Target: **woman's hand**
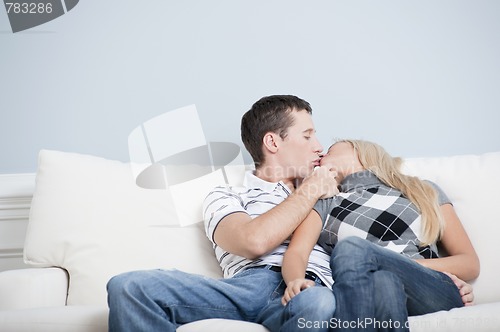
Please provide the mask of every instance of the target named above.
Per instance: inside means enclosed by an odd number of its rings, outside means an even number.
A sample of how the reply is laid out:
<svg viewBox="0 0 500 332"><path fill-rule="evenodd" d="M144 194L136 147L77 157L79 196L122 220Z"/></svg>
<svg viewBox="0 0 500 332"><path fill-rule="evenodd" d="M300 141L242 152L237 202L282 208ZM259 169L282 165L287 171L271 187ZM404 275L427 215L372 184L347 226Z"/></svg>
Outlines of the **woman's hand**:
<svg viewBox="0 0 500 332"><path fill-rule="evenodd" d="M305 289L311 287L315 285L314 281L303 278L299 279L296 279L288 283L287 287L282 298L282 304L285 305L295 296Z"/></svg>
<svg viewBox="0 0 500 332"><path fill-rule="evenodd" d="M471 285L455 276L456 275L446 272L442 272L444 273L450 277L457 287L462 298L462 300L465 306L470 306L475 304L474 301L474 296L473 289L472 285Z"/></svg>

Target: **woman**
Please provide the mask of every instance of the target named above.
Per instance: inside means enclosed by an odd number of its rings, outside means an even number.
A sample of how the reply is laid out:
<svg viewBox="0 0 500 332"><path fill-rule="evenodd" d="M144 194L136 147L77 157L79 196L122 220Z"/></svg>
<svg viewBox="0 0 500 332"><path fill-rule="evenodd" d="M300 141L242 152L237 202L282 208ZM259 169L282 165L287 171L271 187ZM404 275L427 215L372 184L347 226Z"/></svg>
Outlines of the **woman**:
<svg viewBox="0 0 500 332"><path fill-rule="evenodd" d="M401 158L393 158L381 147L371 142L356 140L343 140L333 144L321 161L321 166L326 166L339 172L337 178L342 192L334 197L318 201L311 213L294 233L284 257L282 273L287 286L283 300L284 305L303 289L314 285L310 280L304 279L305 269L310 252L316 242L331 254L331 266L335 282L332 289L336 299L335 328L366 329L408 330L407 315L416 315L463 306L459 292L448 273L453 274L464 280L475 279L479 273L479 261L474 249L449 200L438 186L400 173ZM436 245L438 241L448 253L447 257L439 257ZM356 324L352 322L370 322L369 326Z"/></svg>

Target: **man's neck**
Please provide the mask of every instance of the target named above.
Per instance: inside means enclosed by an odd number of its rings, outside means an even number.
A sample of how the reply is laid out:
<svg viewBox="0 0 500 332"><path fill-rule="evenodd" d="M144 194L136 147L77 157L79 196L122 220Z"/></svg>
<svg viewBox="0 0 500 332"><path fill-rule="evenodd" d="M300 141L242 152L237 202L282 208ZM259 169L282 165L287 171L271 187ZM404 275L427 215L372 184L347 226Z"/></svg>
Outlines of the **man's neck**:
<svg viewBox="0 0 500 332"><path fill-rule="evenodd" d="M301 180L293 177L289 177L285 175L282 168L276 168L268 166L261 166L255 170L255 176L267 182L276 183L281 181L293 192L298 185L300 184Z"/></svg>

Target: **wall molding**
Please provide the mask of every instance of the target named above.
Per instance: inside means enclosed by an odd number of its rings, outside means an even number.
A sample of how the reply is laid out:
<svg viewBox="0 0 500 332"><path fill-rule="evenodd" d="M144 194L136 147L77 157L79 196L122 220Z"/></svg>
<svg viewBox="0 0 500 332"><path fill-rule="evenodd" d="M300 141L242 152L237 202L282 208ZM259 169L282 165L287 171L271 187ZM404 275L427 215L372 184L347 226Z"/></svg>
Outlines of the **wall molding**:
<svg viewBox="0 0 500 332"><path fill-rule="evenodd" d="M13 248L11 249L0 249L0 260L3 259L8 259L12 258L16 259L23 258L23 248Z"/></svg>
<svg viewBox="0 0 500 332"><path fill-rule="evenodd" d="M17 174L0 174L0 199L4 198L8 199L13 198L28 197L32 197L34 191L35 185L35 181L36 173L19 173Z"/></svg>
<svg viewBox="0 0 500 332"><path fill-rule="evenodd" d="M31 202L35 187L35 173L25 173L23 174L0 174L0 271L27 267L23 261L23 251L24 243L29 217Z"/></svg>

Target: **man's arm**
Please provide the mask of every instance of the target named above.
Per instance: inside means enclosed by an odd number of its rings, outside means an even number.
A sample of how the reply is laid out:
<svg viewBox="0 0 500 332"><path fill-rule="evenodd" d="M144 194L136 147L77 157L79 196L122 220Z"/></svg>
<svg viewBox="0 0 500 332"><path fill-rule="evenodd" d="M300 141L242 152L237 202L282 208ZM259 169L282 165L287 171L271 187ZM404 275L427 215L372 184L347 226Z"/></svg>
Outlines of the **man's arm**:
<svg viewBox="0 0 500 332"><path fill-rule="evenodd" d="M214 234L214 240L217 245L229 252L250 259L255 259L267 253L288 239L295 229L307 216L319 198L330 197L338 193L337 184L335 179L336 173L320 166L284 201L264 214L252 219L249 215L239 212L228 215L219 222Z"/></svg>

